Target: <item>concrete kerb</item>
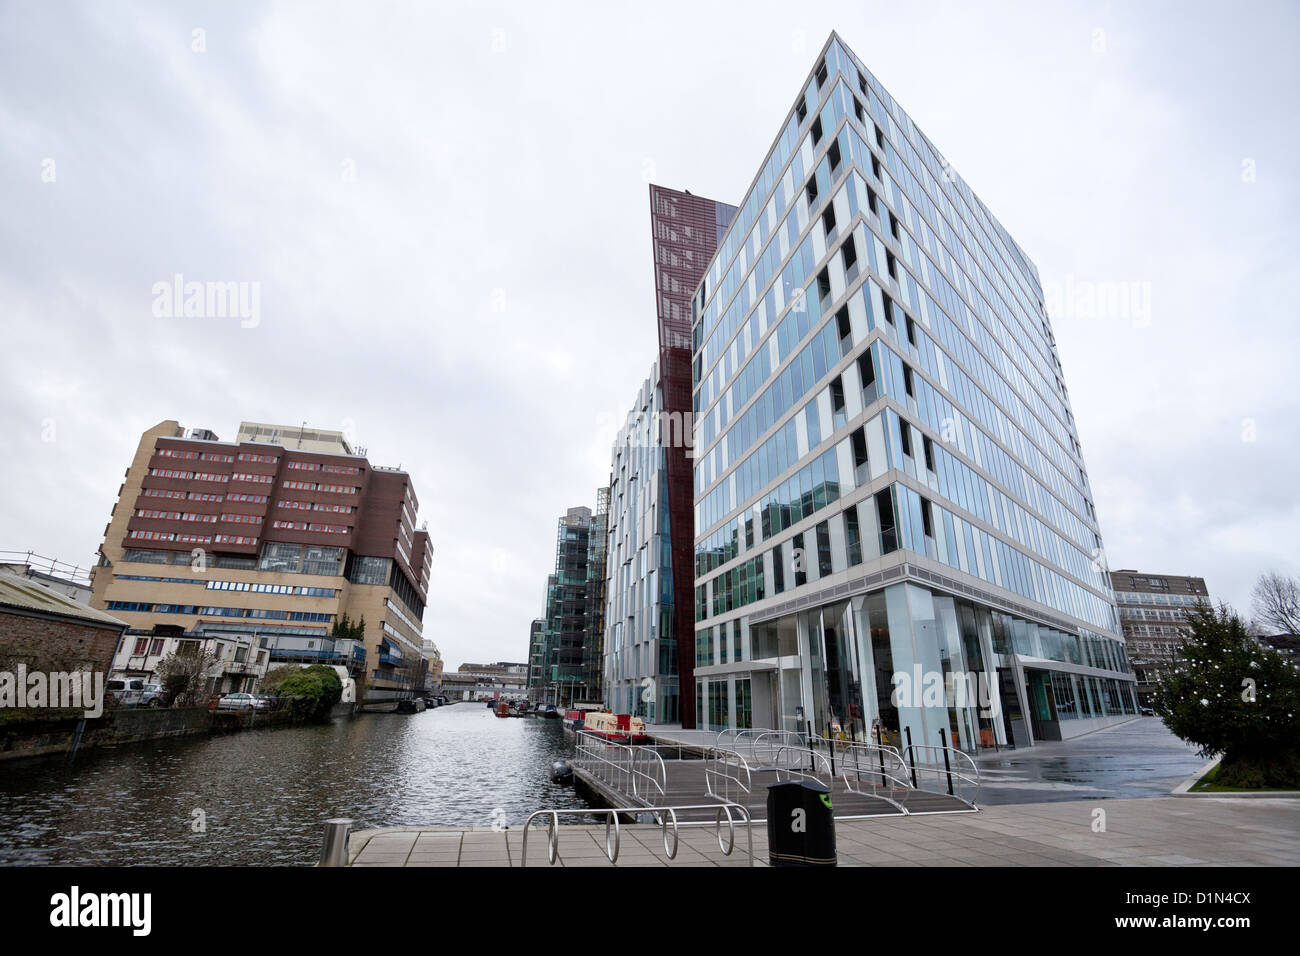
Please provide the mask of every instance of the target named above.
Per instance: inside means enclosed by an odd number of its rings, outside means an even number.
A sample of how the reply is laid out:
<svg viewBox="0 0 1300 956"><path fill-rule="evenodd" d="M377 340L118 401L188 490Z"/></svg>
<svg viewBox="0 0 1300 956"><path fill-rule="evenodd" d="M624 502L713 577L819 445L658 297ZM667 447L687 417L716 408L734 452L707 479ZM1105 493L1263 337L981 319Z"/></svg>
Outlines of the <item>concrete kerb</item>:
<svg viewBox="0 0 1300 956"><path fill-rule="evenodd" d="M1221 791L1192 792L1191 788L1222 761L1222 755L1220 755L1180 783L1169 795L1179 797L1210 798L1284 798L1295 799L1300 798L1300 791L1287 791L1271 790L1243 792Z"/></svg>

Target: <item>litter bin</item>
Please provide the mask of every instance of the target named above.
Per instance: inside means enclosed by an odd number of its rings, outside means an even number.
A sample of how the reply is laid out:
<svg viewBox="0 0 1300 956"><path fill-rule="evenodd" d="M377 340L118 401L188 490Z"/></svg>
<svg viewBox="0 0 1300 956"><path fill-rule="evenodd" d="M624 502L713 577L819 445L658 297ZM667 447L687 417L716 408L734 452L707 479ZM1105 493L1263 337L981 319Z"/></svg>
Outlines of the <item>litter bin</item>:
<svg viewBox="0 0 1300 956"><path fill-rule="evenodd" d="M809 781L788 781L771 785L768 789L767 806L767 819L769 850L769 865L774 866L837 866L837 859L831 789L821 783Z"/></svg>

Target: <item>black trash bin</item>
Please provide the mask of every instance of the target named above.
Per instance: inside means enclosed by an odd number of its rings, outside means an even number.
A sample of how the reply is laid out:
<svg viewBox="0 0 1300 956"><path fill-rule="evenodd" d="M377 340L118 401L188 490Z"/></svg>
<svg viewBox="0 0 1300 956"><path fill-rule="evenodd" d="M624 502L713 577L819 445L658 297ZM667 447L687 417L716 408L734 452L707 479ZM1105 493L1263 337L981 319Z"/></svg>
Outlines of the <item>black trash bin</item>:
<svg viewBox="0 0 1300 956"><path fill-rule="evenodd" d="M837 866L837 859L831 789L821 783L810 781L788 781L771 785L768 790L767 805L767 819L769 850L769 865L774 866Z"/></svg>

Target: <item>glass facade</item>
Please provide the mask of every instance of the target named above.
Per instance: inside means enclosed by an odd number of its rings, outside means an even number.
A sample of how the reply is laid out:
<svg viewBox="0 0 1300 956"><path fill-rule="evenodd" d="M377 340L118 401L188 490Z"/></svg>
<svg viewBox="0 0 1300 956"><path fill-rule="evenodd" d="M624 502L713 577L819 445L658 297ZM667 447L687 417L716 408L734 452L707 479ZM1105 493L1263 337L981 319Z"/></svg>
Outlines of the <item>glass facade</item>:
<svg viewBox="0 0 1300 956"><path fill-rule="evenodd" d="M832 34L692 299L695 436L695 682L704 726L765 726L859 739L870 736L974 749L1063 738L1137 712L1085 466L1037 271L1001 226L863 65Z"/></svg>
<svg viewBox="0 0 1300 956"><path fill-rule="evenodd" d="M670 515L667 498L667 456L661 428L664 410L657 362L640 390L614 447L609 498L604 656L605 702L613 712L639 716L647 723L675 723L681 720L678 652L676 637Z"/></svg>

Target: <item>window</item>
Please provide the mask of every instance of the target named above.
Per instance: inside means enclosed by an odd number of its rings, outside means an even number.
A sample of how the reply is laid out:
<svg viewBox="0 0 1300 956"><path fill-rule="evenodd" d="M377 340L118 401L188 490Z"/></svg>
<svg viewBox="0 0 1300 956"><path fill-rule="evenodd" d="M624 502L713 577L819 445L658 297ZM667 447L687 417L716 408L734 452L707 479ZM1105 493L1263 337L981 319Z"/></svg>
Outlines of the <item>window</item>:
<svg viewBox="0 0 1300 956"><path fill-rule="evenodd" d="M801 125L807 117L807 109L805 97L801 97L796 109L797 122Z"/></svg>
<svg viewBox="0 0 1300 956"><path fill-rule="evenodd" d="M887 270L889 277L897 282L898 280L896 261L892 252L886 250Z"/></svg>
<svg viewBox="0 0 1300 956"><path fill-rule="evenodd" d="M870 350L863 352L858 358L859 375L862 382L863 398L864 407L869 405L877 399L878 393L873 363Z"/></svg>
<svg viewBox="0 0 1300 956"><path fill-rule="evenodd" d="M841 357L846 356L852 347L851 336L851 325L847 306L843 306L836 314L837 331L839 336L841 352Z"/></svg>
<svg viewBox="0 0 1300 956"><path fill-rule="evenodd" d="M915 324L911 317L905 317L905 321L907 337L908 342L913 348L917 347L917 342Z"/></svg>
<svg viewBox="0 0 1300 956"><path fill-rule="evenodd" d="M848 566L855 566L862 563L862 553L857 509L855 505L846 509L843 514L847 547Z"/></svg>
<svg viewBox="0 0 1300 956"><path fill-rule="evenodd" d="M884 148L884 138L883 133L879 126L874 126L877 146L882 149Z"/></svg>
<svg viewBox="0 0 1300 956"><path fill-rule="evenodd" d="M834 234L836 226L836 218L833 204L828 204L827 208L822 215L822 223L825 234L828 239Z"/></svg>
<svg viewBox="0 0 1300 956"><path fill-rule="evenodd" d="M841 248L842 259L845 271L848 273L853 269L857 261L856 244L853 236L850 234L844 243Z"/></svg>
<svg viewBox="0 0 1300 956"><path fill-rule="evenodd" d="M889 214L889 228L891 234L895 240L900 240L900 233L898 221L892 210Z"/></svg>
<svg viewBox="0 0 1300 956"><path fill-rule="evenodd" d="M829 274L824 268L817 278L817 285L819 302L823 302L829 299L832 291Z"/></svg>
<svg viewBox="0 0 1300 956"><path fill-rule="evenodd" d="M813 123L810 130L812 137L814 146L818 145L822 137L823 133L820 117L818 117Z"/></svg>
<svg viewBox="0 0 1300 956"><path fill-rule="evenodd" d="M826 156L830 164L830 168L832 173L837 169L841 161L841 156L838 141L833 141L827 151Z"/></svg>
<svg viewBox="0 0 1300 956"><path fill-rule="evenodd" d="M855 116L859 123L865 124L865 114L861 103L857 97L853 99Z"/></svg>
<svg viewBox="0 0 1300 956"><path fill-rule="evenodd" d="M859 427L851 434L850 438L854 462L856 482L859 486L866 483L868 459L867 454L867 448L864 429Z"/></svg>
<svg viewBox="0 0 1300 956"><path fill-rule="evenodd" d="M883 555L898 549L897 529L894 512L891 490L887 490L876 493L875 498L881 538L881 551Z"/></svg>
<svg viewBox="0 0 1300 956"><path fill-rule="evenodd" d="M808 181L805 191L808 205L810 210L815 208L817 204L818 194L818 190L815 178Z"/></svg>
<svg viewBox="0 0 1300 956"><path fill-rule="evenodd" d="M819 90L824 84L828 77L828 72L824 59L819 64L816 71L815 76L816 83Z"/></svg>
<svg viewBox="0 0 1300 956"><path fill-rule="evenodd" d="M870 210L873 215L878 217L879 215L876 196L875 192L869 187L867 189L868 205Z"/></svg>
<svg viewBox="0 0 1300 956"><path fill-rule="evenodd" d="M927 437L923 437L923 450L925 462L927 470L933 472L937 471L934 460L933 445L931 439Z"/></svg>

